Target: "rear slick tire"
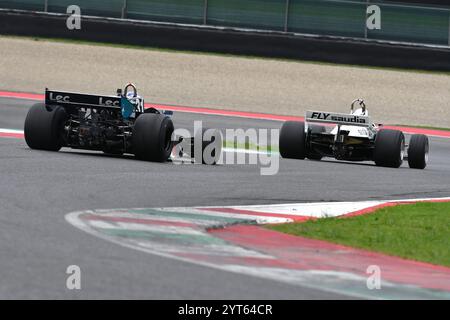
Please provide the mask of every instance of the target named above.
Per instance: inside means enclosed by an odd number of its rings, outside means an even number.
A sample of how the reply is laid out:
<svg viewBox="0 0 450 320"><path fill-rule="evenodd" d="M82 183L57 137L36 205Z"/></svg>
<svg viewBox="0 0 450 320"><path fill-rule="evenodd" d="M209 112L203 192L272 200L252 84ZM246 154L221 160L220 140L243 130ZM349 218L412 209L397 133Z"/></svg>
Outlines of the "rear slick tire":
<svg viewBox="0 0 450 320"><path fill-rule="evenodd" d="M306 156L306 139L305 126L304 122L286 121L283 125L280 131L279 144L279 148L280 154L283 158L298 159L304 160Z"/></svg>
<svg viewBox="0 0 450 320"><path fill-rule="evenodd" d="M384 129L378 132L375 140L375 144L374 153L373 157L376 165L386 167L398 168L402 165L404 157L405 145L405 140L404 135L401 131L397 130Z"/></svg>
<svg viewBox="0 0 450 320"><path fill-rule="evenodd" d="M27 114L24 126L24 134L27 145L32 149L52 151L59 151L63 145L63 131L67 116L64 108L59 106L52 108L47 108L44 103L37 103L31 107Z"/></svg>
<svg viewBox="0 0 450 320"><path fill-rule="evenodd" d="M133 130L132 143L135 156L141 160L157 162L164 162L168 160L171 154L173 147L172 134L174 131L174 126L172 120L165 115L148 113L149 114L142 114L136 119Z"/></svg>

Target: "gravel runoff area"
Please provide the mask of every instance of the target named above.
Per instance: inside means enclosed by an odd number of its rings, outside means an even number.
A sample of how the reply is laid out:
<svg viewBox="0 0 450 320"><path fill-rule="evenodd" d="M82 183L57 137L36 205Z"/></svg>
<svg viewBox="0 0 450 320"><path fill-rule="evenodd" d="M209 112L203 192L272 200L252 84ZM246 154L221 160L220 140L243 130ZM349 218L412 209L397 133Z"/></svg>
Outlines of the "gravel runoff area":
<svg viewBox="0 0 450 320"><path fill-rule="evenodd" d="M7 37L0 37L0 90L9 90L42 93L45 87L56 89L108 94L114 94L116 88L130 81L135 82L147 101L156 103L293 115L303 115L307 109L313 108L328 111L347 112L350 102L355 98L365 98L374 121L382 123L450 127L450 74L403 71L279 60L176 52L91 45Z"/></svg>

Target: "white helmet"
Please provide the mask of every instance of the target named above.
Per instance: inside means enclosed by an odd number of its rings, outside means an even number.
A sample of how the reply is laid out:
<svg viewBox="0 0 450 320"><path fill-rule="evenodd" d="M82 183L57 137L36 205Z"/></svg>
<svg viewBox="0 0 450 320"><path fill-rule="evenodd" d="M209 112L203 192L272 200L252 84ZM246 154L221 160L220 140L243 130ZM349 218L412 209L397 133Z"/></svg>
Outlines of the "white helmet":
<svg viewBox="0 0 450 320"><path fill-rule="evenodd" d="M369 115L365 103L363 99L356 99L352 102L351 107L351 113L352 115L361 116L367 116ZM354 110L354 107L357 102L361 108Z"/></svg>
<svg viewBox="0 0 450 320"><path fill-rule="evenodd" d="M359 108L355 110L354 110L352 114L358 116L368 116L368 111L367 109L363 110L363 108Z"/></svg>

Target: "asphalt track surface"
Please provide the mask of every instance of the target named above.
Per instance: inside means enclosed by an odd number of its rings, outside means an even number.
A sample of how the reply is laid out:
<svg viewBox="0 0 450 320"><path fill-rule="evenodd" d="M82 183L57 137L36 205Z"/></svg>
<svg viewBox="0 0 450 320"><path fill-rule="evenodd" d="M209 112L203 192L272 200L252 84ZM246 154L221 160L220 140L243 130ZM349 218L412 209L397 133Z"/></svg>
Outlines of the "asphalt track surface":
<svg viewBox="0 0 450 320"><path fill-rule="evenodd" d="M107 156L103 154L65 149L58 153L30 150L22 139L0 138L0 298L75 298L214 299L304 299L348 298L343 295L222 271L134 251L99 239L78 230L65 221L64 215L73 211L106 208L210 206L354 200L441 197L450 196L450 139L431 138L430 164L426 170L413 170L404 165L399 169L378 168L369 163L352 164L328 160L319 162L281 159L279 174L272 176L260 176L260 167L245 165L223 165L217 166L161 164L142 162L129 157ZM176 113L174 119L175 127L192 128L194 120L204 120L205 126L220 128L279 128L282 123L275 121ZM0 128L22 129L26 113L33 101L0 98ZM82 272L82 289L78 291L66 290L66 267L73 264L80 265Z"/></svg>

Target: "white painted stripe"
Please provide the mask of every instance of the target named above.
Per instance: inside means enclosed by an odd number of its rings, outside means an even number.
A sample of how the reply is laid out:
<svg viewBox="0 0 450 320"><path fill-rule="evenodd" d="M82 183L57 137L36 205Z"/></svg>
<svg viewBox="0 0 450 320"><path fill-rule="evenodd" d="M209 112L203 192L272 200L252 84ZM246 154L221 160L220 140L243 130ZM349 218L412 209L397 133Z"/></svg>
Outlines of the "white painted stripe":
<svg viewBox="0 0 450 320"><path fill-rule="evenodd" d="M194 235L206 235L202 231L187 227L169 226L151 225L135 223L119 222L112 223L104 221L98 220L88 220L88 224L93 227L96 228L114 230L121 230L125 229L128 231L145 231L162 233L171 234Z"/></svg>
<svg viewBox="0 0 450 320"><path fill-rule="evenodd" d="M20 134L24 134L24 131L23 130L11 129L0 128L0 133L7 133Z"/></svg>
<svg viewBox="0 0 450 320"><path fill-rule="evenodd" d="M173 212L199 214L211 216L212 221L217 216L228 218L232 218L242 220L254 220L257 224L279 223L283 223L292 222L293 220L286 218L282 218L278 217L274 214L275 215L271 217L263 216L258 216L257 213L255 215L251 215L234 213L223 212L211 211L203 210L202 208L182 207L176 207L174 208L159 208L156 210L165 210ZM223 207L226 208L234 208L232 207Z"/></svg>
<svg viewBox="0 0 450 320"><path fill-rule="evenodd" d="M272 224L293 222L293 220L285 217L278 217L278 215L286 215L321 218L326 217L334 217L344 215L349 213L366 209L387 203L431 201L450 201L450 197L445 197L441 198L401 199L394 200L345 202L300 203L264 205L246 205L242 206L206 207L199 208L185 207L170 207L154 208L151 210L161 211L161 215L156 215L148 216L148 218L153 220L191 223L205 227L209 227L225 223L220 223L213 218L218 217L222 217L240 220L251 220L258 224ZM104 216L132 218L137 218L146 219L145 214L134 213L130 213L129 210L145 210L145 208L137 208L133 209L121 209L97 210L92 213ZM178 213L182 215L183 213L190 214L199 214L211 217L211 220L199 219L184 219L181 217L171 217L163 215L165 211ZM243 214L212 211L208 211L207 208L232 209L254 211L256 214ZM274 216L259 216L258 213L271 214Z"/></svg>
<svg viewBox="0 0 450 320"><path fill-rule="evenodd" d="M223 207L219 207L224 209L230 208L230 209L254 211L256 216L258 213L273 214L275 217L280 214L284 215L303 216L319 218L328 217L335 217L381 205L387 203L391 203L408 202L412 203L424 201L450 201L450 197L445 197L441 198L432 198L410 199L385 200L377 201L344 202L333 202L311 203L294 203L284 204L262 205L229 206ZM213 208L219 208L217 207L210 207Z"/></svg>
<svg viewBox="0 0 450 320"><path fill-rule="evenodd" d="M113 209L109 210L106 209L96 210L91 213L104 217L125 218L139 219L152 221L153 220L165 222L174 222L189 223L201 225L204 224L210 224L203 220L185 219L181 218L164 216L164 212L161 212L161 215L148 215L140 213L131 213L124 209ZM127 209L130 210L136 210L134 209Z"/></svg>
<svg viewBox="0 0 450 320"><path fill-rule="evenodd" d="M269 217L254 215L207 211L200 208L186 207L168 207L164 208L152 208L152 210L161 211L161 215L147 215L144 213L135 213L129 211L144 210L149 208L117 209L101 209L89 212L92 214L99 215L107 217L132 218L146 219L162 221L190 223L201 226L213 226L219 224L224 224L217 221L216 217L230 218L243 221L246 220L252 220L259 224L278 223L283 223L292 222L292 220L287 218L281 218L274 215L273 217ZM183 217L173 217L165 215L165 212L172 212L181 214L199 214L212 217L206 221L204 218L194 219L191 218L187 219L183 219Z"/></svg>
<svg viewBox="0 0 450 320"><path fill-rule="evenodd" d="M281 215L303 216L320 218L327 217L334 217L376 206L386 202L380 201L370 201L366 202L340 202L318 203L301 203L287 204L265 205L235 206L228 208L240 210L246 210L262 213L277 215Z"/></svg>

